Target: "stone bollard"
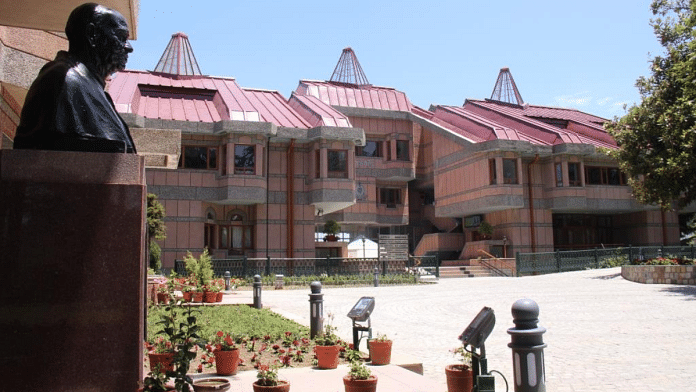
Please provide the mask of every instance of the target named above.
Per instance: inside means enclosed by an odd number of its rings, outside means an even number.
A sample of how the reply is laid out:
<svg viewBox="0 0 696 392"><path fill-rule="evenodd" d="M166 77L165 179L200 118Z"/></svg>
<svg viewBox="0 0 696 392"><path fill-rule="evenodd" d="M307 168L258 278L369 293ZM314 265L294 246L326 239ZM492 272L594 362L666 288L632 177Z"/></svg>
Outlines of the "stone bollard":
<svg viewBox="0 0 696 392"><path fill-rule="evenodd" d="M321 292L321 282L315 281L310 284L311 294L309 294L310 310L310 339L313 339L317 336L322 333L323 325L323 295Z"/></svg>
<svg viewBox="0 0 696 392"><path fill-rule="evenodd" d="M276 274L275 277L275 288L276 290L283 289L284 285L284 275L280 274Z"/></svg>
<svg viewBox="0 0 696 392"><path fill-rule="evenodd" d="M262 289L261 276L257 274L257 275L254 276L253 289L253 304L254 308L259 309L263 308L262 307L262 303L261 299Z"/></svg>
<svg viewBox="0 0 696 392"><path fill-rule="evenodd" d="M380 268L376 267L374 269L374 287L378 287L379 285L379 269Z"/></svg>
<svg viewBox="0 0 696 392"><path fill-rule="evenodd" d="M512 349L513 358L514 392L546 392L543 349L547 346L543 342L542 336L547 329L538 326L539 308L535 301L528 299L520 299L512 305L512 312L514 327L507 330L511 337L511 343L507 345Z"/></svg>
<svg viewBox="0 0 696 392"><path fill-rule="evenodd" d="M228 271L227 270L224 274L225 288L226 292L230 290L230 285L231 273Z"/></svg>

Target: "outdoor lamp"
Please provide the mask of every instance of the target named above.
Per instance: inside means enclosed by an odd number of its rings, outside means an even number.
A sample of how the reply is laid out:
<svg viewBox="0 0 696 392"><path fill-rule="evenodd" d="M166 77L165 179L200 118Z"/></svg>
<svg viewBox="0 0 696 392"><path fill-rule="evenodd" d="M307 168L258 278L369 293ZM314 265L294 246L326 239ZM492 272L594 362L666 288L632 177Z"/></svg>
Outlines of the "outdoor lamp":
<svg viewBox="0 0 696 392"><path fill-rule="evenodd" d="M228 271L227 270L224 274L225 288L226 292L230 290L230 285L231 273Z"/></svg>

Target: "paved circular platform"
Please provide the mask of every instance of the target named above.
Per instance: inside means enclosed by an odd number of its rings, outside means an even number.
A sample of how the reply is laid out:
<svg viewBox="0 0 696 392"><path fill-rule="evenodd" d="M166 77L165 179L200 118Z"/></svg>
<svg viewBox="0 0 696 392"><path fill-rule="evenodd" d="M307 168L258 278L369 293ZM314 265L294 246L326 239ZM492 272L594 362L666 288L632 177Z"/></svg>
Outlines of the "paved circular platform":
<svg viewBox="0 0 696 392"><path fill-rule="evenodd" d="M361 296L376 296L376 305L372 318L373 331L388 334L394 341L394 351L417 357L423 362L425 375L445 389L444 365L455 362L450 350L458 345L458 336L484 305L493 308L497 319L495 328L486 342L489 368L501 371L507 377L512 391L512 366L507 329L513 326L510 308L515 301L524 297L534 299L540 307L540 326L545 326L547 390L556 392L597 390L643 392L692 390L696 371L696 286L638 284L622 279L618 268L516 278L443 279L434 285L346 288L325 288L325 317L331 312L340 335L347 339L351 338L351 320L345 315ZM264 290L263 305L302 324L309 325L309 288L305 290ZM505 391L505 384L497 377L496 391Z"/></svg>

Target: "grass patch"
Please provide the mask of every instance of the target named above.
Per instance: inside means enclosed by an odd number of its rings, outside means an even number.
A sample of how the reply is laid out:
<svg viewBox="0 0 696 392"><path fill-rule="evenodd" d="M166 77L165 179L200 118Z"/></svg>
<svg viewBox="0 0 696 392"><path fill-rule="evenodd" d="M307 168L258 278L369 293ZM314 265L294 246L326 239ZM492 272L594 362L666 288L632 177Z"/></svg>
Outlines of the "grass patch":
<svg viewBox="0 0 696 392"><path fill-rule="evenodd" d="M200 311L197 316L198 325L201 329L199 335L204 339L209 339L219 330L230 334L246 336L250 338L269 336L274 340L279 339L287 332L299 335L308 335L310 329L291 320L285 318L267 309L257 309L244 305L222 305L218 306L204 306L198 307ZM161 316L166 314L165 307L154 306L149 309L148 316L148 340L152 341L161 328L157 323L161 320Z"/></svg>

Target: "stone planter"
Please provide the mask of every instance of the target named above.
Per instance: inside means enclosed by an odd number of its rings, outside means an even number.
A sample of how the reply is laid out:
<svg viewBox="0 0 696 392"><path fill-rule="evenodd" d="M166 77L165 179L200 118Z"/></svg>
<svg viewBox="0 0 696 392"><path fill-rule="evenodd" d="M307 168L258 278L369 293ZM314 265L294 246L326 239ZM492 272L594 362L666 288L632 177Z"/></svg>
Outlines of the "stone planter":
<svg viewBox="0 0 696 392"><path fill-rule="evenodd" d="M696 266L686 266L674 265L670 266L650 265L623 265L621 274L624 279L635 282L649 284L676 284L691 285L696 284Z"/></svg>

